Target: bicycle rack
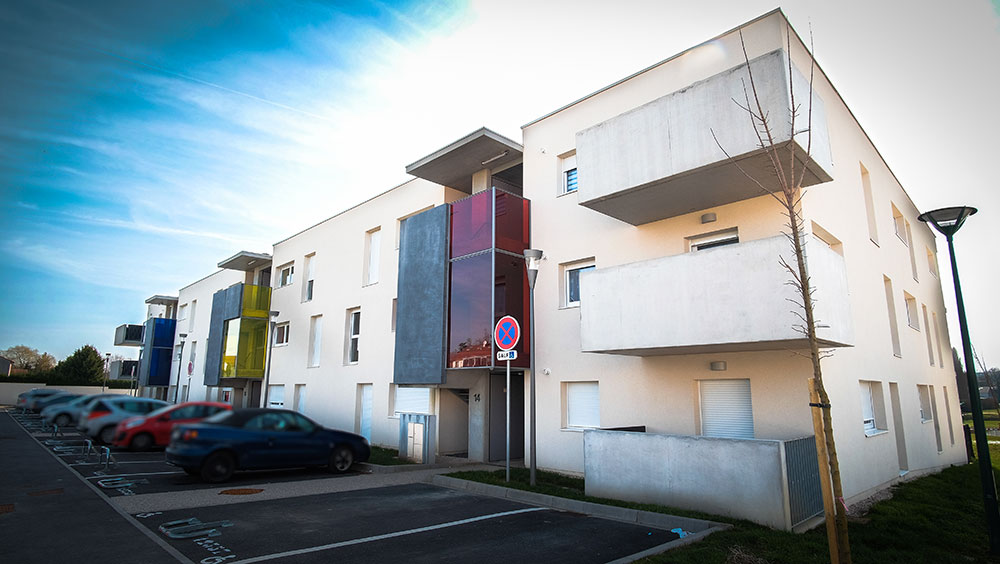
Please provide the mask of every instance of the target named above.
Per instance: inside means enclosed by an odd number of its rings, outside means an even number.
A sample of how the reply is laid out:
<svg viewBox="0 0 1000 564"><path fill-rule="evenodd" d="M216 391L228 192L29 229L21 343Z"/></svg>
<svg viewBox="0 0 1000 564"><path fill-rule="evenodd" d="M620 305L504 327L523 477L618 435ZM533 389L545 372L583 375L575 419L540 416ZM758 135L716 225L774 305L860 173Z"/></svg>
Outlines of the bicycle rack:
<svg viewBox="0 0 1000 564"><path fill-rule="evenodd" d="M90 455L91 451L94 450L93 443L91 440L87 439L84 444L82 448L82 453L81 453L84 457L84 461L89 463Z"/></svg>
<svg viewBox="0 0 1000 564"><path fill-rule="evenodd" d="M64 437L64 433L60 430L58 425L54 424L53 424L51 433L50 438L54 439L57 437Z"/></svg>
<svg viewBox="0 0 1000 564"><path fill-rule="evenodd" d="M99 486L106 489L112 489L125 488L137 485L150 483L147 479L133 479L121 477L115 478L108 478L97 480Z"/></svg>
<svg viewBox="0 0 1000 564"><path fill-rule="evenodd" d="M117 465L117 461L115 461L111 454L110 447L101 447L101 456L98 462L99 463L103 462L105 464L103 470L107 471L111 468L112 464Z"/></svg>

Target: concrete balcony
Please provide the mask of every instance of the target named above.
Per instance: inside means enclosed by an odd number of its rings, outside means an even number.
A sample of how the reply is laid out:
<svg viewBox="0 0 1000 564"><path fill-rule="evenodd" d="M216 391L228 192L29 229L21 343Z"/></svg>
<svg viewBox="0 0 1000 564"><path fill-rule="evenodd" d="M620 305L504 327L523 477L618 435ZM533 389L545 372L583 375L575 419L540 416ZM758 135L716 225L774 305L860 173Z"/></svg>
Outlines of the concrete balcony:
<svg viewBox="0 0 1000 564"><path fill-rule="evenodd" d="M114 346L135 346L139 347L143 346L143 335L144 325L125 324L117 327L115 333Z"/></svg>
<svg viewBox="0 0 1000 564"><path fill-rule="evenodd" d="M744 84L750 88L746 63L658 99L582 131L576 134L579 204L634 225L638 225L763 195L759 187L739 171L718 144L758 181L773 183L775 177L747 114L734 100L745 105ZM790 78L786 54L780 49L751 61L755 85L778 146L794 145L797 172L806 165L805 186L831 181L832 163L824 104L817 95L813 95L811 159L806 160L809 81L793 66ZM792 86L800 113L796 123L797 134L793 138L789 122ZM782 158L789 153L784 148Z"/></svg>
<svg viewBox="0 0 1000 564"><path fill-rule="evenodd" d="M801 324L799 308L788 300L800 301L794 288L787 284L791 275L778 263L780 255L792 262L793 257L789 242L782 236L769 238L585 272L581 276L581 342L583 351L637 356L796 349L808 347L806 338L794 327ZM816 321L823 325L817 332L823 347L852 346L853 334L845 263L841 256L828 247L812 241L807 248L807 264L814 289Z"/></svg>

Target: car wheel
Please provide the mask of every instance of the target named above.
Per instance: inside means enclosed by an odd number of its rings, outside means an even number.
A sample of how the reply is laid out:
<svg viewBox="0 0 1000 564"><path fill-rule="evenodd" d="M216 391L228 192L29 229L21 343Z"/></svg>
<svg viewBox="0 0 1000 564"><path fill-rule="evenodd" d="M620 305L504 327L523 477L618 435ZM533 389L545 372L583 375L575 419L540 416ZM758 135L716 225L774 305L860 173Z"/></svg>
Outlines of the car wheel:
<svg viewBox="0 0 1000 564"><path fill-rule="evenodd" d="M68 414L63 413L63 414L58 415L55 419L54 423L61 428L67 427L71 423L71 419Z"/></svg>
<svg viewBox="0 0 1000 564"><path fill-rule="evenodd" d="M337 446L334 450L330 457L329 464L329 471L337 473L343 473L349 470L353 464L354 460L354 453L349 447L343 446Z"/></svg>
<svg viewBox="0 0 1000 564"><path fill-rule="evenodd" d="M228 480L232 475L235 470L235 461L232 455L226 452L217 452L210 455L203 464L200 471L201 478L206 482L211 483L219 483Z"/></svg>
<svg viewBox="0 0 1000 564"><path fill-rule="evenodd" d="M98 437L101 442L107 445L111 445L114 439L115 429L115 425L110 425L103 428L99 433Z"/></svg>
<svg viewBox="0 0 1000 564"><path fill-rule="evenodd" d="M129 446L132 451L144 451L150 449L153 445L153 437L147 433L141 433L132 438Z"/></svg>

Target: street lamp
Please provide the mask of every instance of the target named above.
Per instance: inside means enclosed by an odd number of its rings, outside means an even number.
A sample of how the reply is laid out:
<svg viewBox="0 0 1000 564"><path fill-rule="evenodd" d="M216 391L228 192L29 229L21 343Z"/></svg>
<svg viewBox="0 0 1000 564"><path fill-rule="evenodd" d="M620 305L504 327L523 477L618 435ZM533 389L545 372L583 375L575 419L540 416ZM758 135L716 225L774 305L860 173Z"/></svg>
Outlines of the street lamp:
<svg viewBox="0 0 1000 564"><path fill-rule="evenodd" d="M975 207L961 206L938 209L918 215L919 220L930 224L946 237L949 249L965 363L965 369L970 392L970 401L977 445L978 457L990 543L990 554L1000 554L1000 511L998 507L997 492L991 462L988 443L982 411L963 297L960 284L952 236L960 229L966 219L978 211Z"/></svg>
<svg viewBox="0 0 1000 564"><path fill-rule="evenodd" d="M180 350L178 354L178 366L176 383L175 388L175 393L173 403L176 404L178 399L178 395L180 387L180 374L183 355L184 344L187 334L185 333L179 333L180 343Z"/></svg>
<svg viewBox="0 0 1000 564"><path fill-rule="evenodd" d="M108 376L110 369L110 358L111 354L109 351L106 355L105 367L104 374L104 378L102 384L102 392L104 394L107 383Z"/></svg>
<svg viewBox="0 0 1000 564"><path fill-rule="evenodd" d="M271 357L273 350L273 346L275 339L274 331L276 324L276 319L280 312L272 309L269 313L269 334L268 353L267 357L264 384L264 398L263 407L268 407L269 385L269 376L271 365Z"/></svg>
<svg viewBox="0 0 1000 564"><path fill-rule="evenodd" d="M534 287L540 265L543 255L543 251L536 249L525 249L524 254L527 270L527 275L530 293L529 330L530 346L530 393L529 397L530 405L529 447L530 465L530 486L536 485L536 390L535 366L536 362L535 331L534 296Z"/></svg>

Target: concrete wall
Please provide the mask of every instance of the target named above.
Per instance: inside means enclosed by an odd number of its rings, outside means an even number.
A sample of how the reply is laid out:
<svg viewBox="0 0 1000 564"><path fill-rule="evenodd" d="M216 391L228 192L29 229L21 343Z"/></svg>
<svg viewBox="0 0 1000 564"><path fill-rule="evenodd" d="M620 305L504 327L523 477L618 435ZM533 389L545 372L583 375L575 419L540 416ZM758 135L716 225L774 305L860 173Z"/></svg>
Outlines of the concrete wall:
<svg viewBox="0 0 1000 564"><path fill-rule="evenodd" d="M787 499L781 441L720 439L701 437L589 430L585 432L586 495L665 505L746 519L775 528L788 529Z"/></svg>
<svg viewBox="0 0 1000 564"><path fill-rule="evenodd" d="M48 386L43 383L9 383L5 382L0 384L0 405L7 405L12 406L16 404L17 396L21 393L28 391L35 388L55 388L66 392L86 395L102 393L102 388L99 386ZM106 388L103 393L129 394L132 390L124 389L116 389Z"/></svg>
<svg viewBox="0 0 1000 564"><path fill-rule="evenodd" d="M800 323L791 301L796 299L796 290L786 283L792 278L778 260L783 256L792 261L792 251L786 237L779 236L596 270L581 274L581 344L584 352L619 351L640 354L675 354L690 352L690 348L726 350L789 349L789 340L804 343L803 335L794 328ZM815 246L810 253L810 273L816 285L824 290L823 299L817 301L816 316L829 325L818 332L821 339L845 345L853 344L851 318L844 260L831 249Z"/></svg>

